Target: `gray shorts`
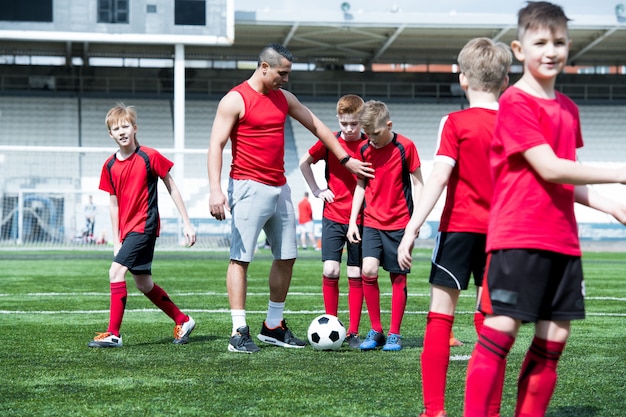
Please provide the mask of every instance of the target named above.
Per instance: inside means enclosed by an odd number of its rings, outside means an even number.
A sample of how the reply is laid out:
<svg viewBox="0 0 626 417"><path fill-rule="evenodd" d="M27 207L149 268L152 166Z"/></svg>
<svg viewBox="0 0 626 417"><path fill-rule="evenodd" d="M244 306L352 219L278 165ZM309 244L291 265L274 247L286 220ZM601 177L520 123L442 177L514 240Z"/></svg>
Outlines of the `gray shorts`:
<svg viewBox="0 0 626 417"><path fill-rule="evenodd" d="M296 218L291 196L290 187L286 184L282 186L271 186L250 180L236 180L229 178L228 195L232 218L232 225L230 255L230 259L245 262L252 262L261 230L263 229L270 244L274 259L295 259L297 255L296 224Z"/></svg>

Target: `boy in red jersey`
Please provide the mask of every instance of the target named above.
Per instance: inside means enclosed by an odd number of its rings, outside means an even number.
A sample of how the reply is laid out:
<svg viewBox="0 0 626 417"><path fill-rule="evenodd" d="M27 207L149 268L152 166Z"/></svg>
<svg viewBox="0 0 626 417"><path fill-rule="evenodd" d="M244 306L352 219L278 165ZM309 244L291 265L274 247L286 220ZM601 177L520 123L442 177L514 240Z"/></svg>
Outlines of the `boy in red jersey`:
<svg viewBox="0 0 626 417"><path fill-rule="evenodd" d="M184 225L183 231L188 245L193 246L196 240L196 232L190 221L181 195L170 173L173 163L167 159L154 149L139 145L136 137L137 125L137 116L133 107L119 103L106 114L105 122L110 136L119 147L118 151L107 159L102 169L99 189L110 193L110 213L113 232L112 237L114 244L114 260L109 270L110 288L110 319L107 332L98 334L87 346L97 348L122 346L122 339L120 329L127 299L127 291L125 277L128 270L133 277L137 288L175 322L173 344L185 344L195 326L194 320L189 316L184 314L169 297L165 291L153 282L151 270L156 240L159 235L160 221L158 210L157 186L159 178L164 182L182 218Z"/></svg>
<svg viewBox="0 0 626 417"><path fill-rule="evenodd" d="M210 188L209 206L211 214L218 220L224 220L226 211L231 210L232 224L230 259L226 278L232 321L232 331L228 348L230 352L251 353L258 352L259 348L250 337L245 310L248 266L253 259L258 237L263 228L269 241L274 259L269 276L270 296L266 318L257 337L262 342L287 348L303 348L305 343L293 335L283 319L283 313L297 251L295 211L291 199L291 191L286 181L284 164L285 124L288 115L298 121L322 141L342 164L355 174L370 177L373 171L368 165L347 154L331 131L305 106L290 92L281 88L287 81L292 67L293 56L286 47L278 44L270 44L261 51L256 69L250 78L235 87L220 100L212 128L207 159ZM232 142L233 160L229 177L228 202L221 188L222 155L229 138Z"/></svg>
<svg viewBox="0 0 626 417"><path fill-rule="evenodd" d="M501 391L507 356L523 322L535 323L534 337L523 361L518 381L515 417L540 417L545 415L557 381L557 366L570 333L571 320L584 319L584 287L580 247L574 210L574 201L613 215L620 223L626 223L626 207L598 195L586 184L605 183L626 183L626 170L605 169L586 166L576 162L576 149L583 145L578 108L572 100L555 90L555 80L567 63L570 41L568 33L568 19L561 7L547 2L529 2L518 14L517 39L510 44L516 57L523 65L524 71L520 80L502 94L491 148L490 161L494 186L487 236L488 255L480 309L486 316L467 371L464 417L487 417L492 393Z"/></svg>
<svg viewBox="0 0 626 417"><path fill-rule="evenodd" d="M324 207L322 223L322 257L323 265L322 290L326 314L338 315L340 267L343 249L347 247L347 264L349 325L347 331L346 340L350 348L359 348L361 341L358 333L363 301L363 292L361 274L361 246L348 241L347 234L353 195L357 179L355 175L349 172L334 158L329 158L328 151L324 144L317 141L300 160L300 169L313 194L324 201ZM346 152L353 157L357 156L358 150L368 138L362 133L359 119L364 103L363 99L357 95L348 94L340 98L337 103L337 113L340 129L335 135ZM320 189L310 166L323 159L326 164L325 173L327 185L325 189ZM361 224L360 214L356 223Z"/></svg>
<svg viewBox="0 0 626 417"><path fill-rule="evenodd" d="M368 138L368 142L359 148L359 155L362 160L370 162L376 173L374 178L366 179L358 179L353 199L347 235L350 243L362 243L362 270L363 292L371 323L371 329L359 348L363 350L372 350L381 347L386 351L397 351L402 349L400 329L407 301L406 277L410 270L399 265L397 259L397 249L411 216L414 204L418 199L423 187L419 156L414 143L406 137L392 131L392 123L388 109L384 102L376 101L368 101L364 106L360 119L361 125ZM390 327L386 339L382 329L380 309L380 292L378 282L378 270L381 265L390 275L392 291ZM362 234L357 222L358 216L364 204Z"/></svg>
<svg viewBox="0 0 626 417"><path fill-rule="evenodd" d="M456 306L461 290L466 290L472 274L479 298L486 259L485 248L489 208L492 196L492 184L489 169L489 153L498 106L498 97L508 83L508 71L512 61L511 50L504 43L496 43L487 38L476 38L469 41L460 52L458 60L460 70L459 81L467 96L470 108L448 114L441 121L438 141L439 147L434 160L433 170L426 183L398 249L398 263L403 268L411 268L411 251L419 230L447 186L447 195L433 254L429 281L431 285L431 299L424 340L424 347L421 357L423 399L425 410L420 417L446 417L444 405L447 373L450 353L449 334L452 329ZM477 310L474 314L475 329L479 334L484 315ZM499 409L488 415L492 417L499 415Z"/></svg>

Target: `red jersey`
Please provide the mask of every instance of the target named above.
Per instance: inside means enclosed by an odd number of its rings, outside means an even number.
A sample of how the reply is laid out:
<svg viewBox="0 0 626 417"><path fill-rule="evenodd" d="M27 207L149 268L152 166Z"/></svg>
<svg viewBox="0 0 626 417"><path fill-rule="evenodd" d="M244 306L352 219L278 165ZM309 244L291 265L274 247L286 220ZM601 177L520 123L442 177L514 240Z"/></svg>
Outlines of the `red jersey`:
<svg viewBox="0 0 626 417"><path fill-rule="evenodd" d="M349 171L341 164L339 160L331 155L329 158L329 152L323 142L318 141L307 151L315 163L323 159L326 163L325 175L327 183L327 188L331 190L335 197L332 203L324 203L323 217L329 220L342 224L348 224L349 220L353 197L357 181L356 176ZM340 132L335 132L335 135L343 148L350 156L357 157L358 151L367 139L365 134L361 134L361 140L349 141L345 141L341 136ZM360 222L360 214L356 223Z"/></svg>
<svg viewBox="0 0 626 417"><path fill-rule="evenodd" d="M478 106L451 113L443 118L441 122L439 138L439 146L434 161L446 163L454 167L452 171L448 182L446 199L441 218L439 230L443 232L469 232L487 234L489 211L493 190L491 174L489 167L489 154L497 112L497 102L491 108Z"/></svg>
<svg viewBox="0 0 626 417"><path fill-rule="evenodd" d="M118 160L115 154L108 158L102 169L99 188L117 197L118 202L119 232L119 238L121 242L131 232L159 235L160 227L160 221L158 207L157 187L159 178L165 177L174 164L156 150L145 146L138 146L134 153L125 160Z"/></svg>
<svg viewBox="0 0 626 417"><path fill-rule="evenodd" d="M487 237L487 250L505 249L509 248L546 250L573 256L581 255L574 209L574 186L569 184L558 184L542 180L520 153L541 144L548 144L559 158L576 161L576 149L583 146L578 108L572 100L557 91L556 99L543 99L532 96L518 88L510 87L501 97L490 158L494 182L494 190Z"/></svg>
<svg viewBox="0 0 626 417"><path fill-rule="evenodd" d="M299 202L298 207L298 224L304 224L312 221L313 217L312 208L308 198L305 197Z"/></svg>
<svg viewBox="0 0 626 417"><path fill-rule="evenodd" d="M410 219L413 209L411 173L418 169L421 165L417 150L413 142L400 134L393 133L393 140L382 148L376 148L367 143L361 146L359 155L362 160L371 163L371 167L375 170L375 178L366 179L364 205L364 226L382 230L397 230L404 229Z"/></svg>
<svg viewBox="0 0 626 417"><path fill-rule="evenodd" d="M284 129L289 106L286 98L281 90L272 90L265 94L259 93L252 88L246 80L232 89L240 94L244 102L245 114L234 126L230 134L232 145L232 162L230 176L234 179L248 179L273 186L283 186L286 182L284 163L284 148L285 144Z"/></svg>

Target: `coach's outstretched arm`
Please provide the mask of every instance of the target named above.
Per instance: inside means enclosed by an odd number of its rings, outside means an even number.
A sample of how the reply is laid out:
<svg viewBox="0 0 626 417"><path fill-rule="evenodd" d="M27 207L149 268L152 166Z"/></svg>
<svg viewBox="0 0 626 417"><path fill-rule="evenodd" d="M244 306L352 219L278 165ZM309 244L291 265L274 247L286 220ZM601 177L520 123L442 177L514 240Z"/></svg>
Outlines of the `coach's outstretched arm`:
<svg viewBox="0 0 626 417"><path fill-rule="evenodd" d="M370 178L374 178L374 171L370 166L371 164L350 157L342 147L335 136L329 128L291 93L282 89L289 103L289 115L299 122L316 136L342 163L348 170L359 177Z"/></svg>

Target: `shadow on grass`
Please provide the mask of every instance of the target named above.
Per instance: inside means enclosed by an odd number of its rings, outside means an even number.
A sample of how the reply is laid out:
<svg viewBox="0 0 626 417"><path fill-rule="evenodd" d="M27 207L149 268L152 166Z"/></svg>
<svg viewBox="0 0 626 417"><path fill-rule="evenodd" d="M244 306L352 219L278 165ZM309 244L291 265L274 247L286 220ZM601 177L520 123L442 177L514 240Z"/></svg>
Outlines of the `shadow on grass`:
<svg viewBox="0 0 626 417"><path fill-rule="evenodd" d="M217 340L225 339L224 337L220 337L211 335L199 335L195 336L190 336L187 344L196 344L213 342ZM168 344L172 344L172 338L166 338L162 338L158 340L151 341L138 343L133 343L133 346L148 346ZM179 346L184 346L183 344Z"/></svg>
<svg viewBox="0 0 626 417"><path fill-rule="evenodd" d="M422 337L403 337L402 340L402 344L403 348L422 348L423 346L424 338Z"/></svg>
<svg viewBox="0 0 626 417"><path fill-rule="evenodd" d="M562 407L556 407L552 408L547 412L546 417L578 417L583 416L588 417L599 416L599 409L595 407L587 406L566 406Z"/></svg>

